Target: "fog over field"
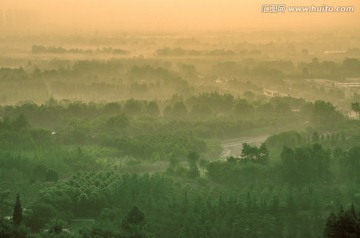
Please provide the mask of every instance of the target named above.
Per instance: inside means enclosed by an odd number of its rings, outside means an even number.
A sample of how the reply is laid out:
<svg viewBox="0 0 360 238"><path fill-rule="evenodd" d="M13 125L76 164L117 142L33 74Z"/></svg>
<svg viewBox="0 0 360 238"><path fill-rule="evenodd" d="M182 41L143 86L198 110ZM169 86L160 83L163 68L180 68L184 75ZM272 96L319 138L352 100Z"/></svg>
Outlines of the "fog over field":
<svg viewBox="0 0 360 238"><path fill-rule="evenodd" d="M305 1L267 2L255 0L246 2L231 0L218 1L162 0L145 1L99 0L56 1L48 0L0 0L0 238L156 238L160 237L197 238L213 237L268 238L339 238L360 237L360 28L359 1ZM311 6L319 7L319 12L305 12ZM339 12L324 12L326 6ZM293 6L299 8L298 12L291 12Z"/></svg>

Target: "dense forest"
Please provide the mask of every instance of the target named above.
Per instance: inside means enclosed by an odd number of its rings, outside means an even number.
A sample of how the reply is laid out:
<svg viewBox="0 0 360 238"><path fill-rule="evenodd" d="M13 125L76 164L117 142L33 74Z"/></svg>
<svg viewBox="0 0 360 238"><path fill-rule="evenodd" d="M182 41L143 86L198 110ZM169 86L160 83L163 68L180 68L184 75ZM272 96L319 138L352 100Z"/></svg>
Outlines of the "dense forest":
<svg viewBox="0 0 360 238"><path fill-rule="evenodd" d="M0 238L146 238L154 237L203 238L207 237L276 238L339 238L360 237L360 106L360 57L358 33L350 31L341 36L317 33L318 39L312 43L313 35L305 32L301 35L287 32L237 34L233 33L206 33L192 37L176 34L133 35L101 38L66 36L57 41L45 36L32 36L25 40L20 36L0 37L0 153ZM344 36L353 37L345 52L333 54L327 52L329 46L342 46ZM19 48L4 47L15 43ZM280 41L278 37L286 37L287 41Z"/></svg>
<svg viewBox="0 0 360 238"><path fill-rule="evenodd" d="M360 126L360 122L347 119L329 103L318 101L313 103L288 97L270 98L268 102L250 101L230 95L213 92L199 94L184 100L158 103L167 104L161 112L156 101L130 99L122 102L88 103L50 100L42 105L28 103L16 106L9 105L1 107L2 116L0 141L1 185L1 214L5 217L13 213L14 224L9 220L2 220L2 237L28 237L38 233L42 237L170 237L174 232L181 237L318 237L322 235L329 222L337 219L334 214L348 206L358 206L360 202L359 178L360 162L359 132L352 130ZM260 131L275 134L259 145L243 143L240 155L221 156L220 140L226 136L239 134L256 135ZM309 120L301 131L294 131L303 120ZM14 209L14 198L17 193L16 205ZM295 105L301 109L291 111ZM285 128L289 130L277 132Z"/></svg>

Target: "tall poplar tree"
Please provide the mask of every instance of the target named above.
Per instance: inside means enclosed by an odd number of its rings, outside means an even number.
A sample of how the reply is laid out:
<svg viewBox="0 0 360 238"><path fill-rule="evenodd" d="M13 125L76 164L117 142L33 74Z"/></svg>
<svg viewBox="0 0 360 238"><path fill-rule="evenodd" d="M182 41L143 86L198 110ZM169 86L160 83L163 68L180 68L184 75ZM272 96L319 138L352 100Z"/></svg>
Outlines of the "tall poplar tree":
<svg viewBox="0 0 360 238"><path fill-rule="evenodd" d="M14 223L16 226L20 225L23 217L21 204L20 199L20 197L18 193L16 196L15 206L14 204L13 219Z"/></svg>

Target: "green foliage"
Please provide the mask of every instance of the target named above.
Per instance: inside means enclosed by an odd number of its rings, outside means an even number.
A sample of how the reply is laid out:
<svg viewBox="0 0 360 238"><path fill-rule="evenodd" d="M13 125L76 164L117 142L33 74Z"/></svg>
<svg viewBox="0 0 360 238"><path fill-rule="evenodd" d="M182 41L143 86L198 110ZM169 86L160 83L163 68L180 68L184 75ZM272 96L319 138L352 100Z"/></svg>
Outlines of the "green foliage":
<svg viewBox="0 0 360 238"><path fill-rule="evenodd" d="M204 104L195 104L192 106L191 113L194 117L204 118L208 117L212 115L212 111L210 107L208 105Z"/></svg>
<svg viewBox="0 0 360 238"><path fill-rule="evenodd" d="M16 198L16 199L14 207L12 219L13 219L15 226L19 226L21 224L23 216L23 213L21 205L19 193L18 195L17 193Z"/></svg>
<svg viewBox="0 0 360 238"><path fill-rule="evenodd" d="M53 233L58 234L62 232L65 224L65 222L61 220L57 219L50 221L48 232L51 233Z"/></svg>
<svg viewBox="0 0 360 238"><path fill-rule="evenodd" d="M359 117L360 109L360 104L357 102L353 103L351 103L351 108Z"/></svg>
<svg viewBox="0 0 360 238"><path fill-rule="evenodd" d="M130 99L126 101L124 107L124 113L134 116L135 115L139 115L143 109L143 104L139 101L134 99Z"/></svg>
<svg viewBox="0 0 360 238"><path fill-rule="evenodd" d="M0 60L7 68L0 69L0 237L93 238L177 237L312 238L321 237L326 226L325 237L359 237L359 213L352 207L345 212L330 214L327 224L324 217L345 204L360 205L360 148L360 120L348 119L349 105L358 114L360 97L354 90L360 74L360 60L356 58L360 51L357 47L340 54L318 54L330 45L321 39L333 39L332 47L344 47L343 39L352 38L351 45L356 45L359 40L358 33L343 31L339 34L301 35L285 32L259 34L209 33L193 36L169 35L152 33L145 36L129 33L103 38L100 33L93 37L87 37L86 45L108 45L97 49L69 48L58 46L32 45L30 57L16 47L2 47ZM235 154L242 149L241 157L219 158L224 140L249 138L274 134L263 145L243 144L243 148L236 143L226 153ZM28 44L23 35L6 35L0 41L5 44L18 42ZM77 36L61 39L64 45L82 45ZM126 50L110 46L115 44L134 49L133 54ZM21 200L17 197L15 207L12 198L21 190ZM36 38L48 44L52 37ZM318 40L306 46L309 38ZM32 229L32 234L25 228L24 223ZM78 225L83 222L85 227L78 230ZM221 45L227 49L216 48Z"/></svg>
<svg viewBox="0 0 360 238"><path fill-rule="evenodd" d="M17 68L0 68L0 76L1 80L8 81L14 81L12 80L20 81L27 80L28 78L28 76L25 70L21 67Z"/></svg>
<svg viewBox="0 0 360 238"><path fill-rule="evenodd" d="M356 181L356 182L360 181L360 176L359 172L360 166L360 147L358 146L354 147L352 147L346 154L345 159L344 157L341 161L340 159L340 163L344 169L345 174L344 175L351 181Z"/></svg>
<svg viewBox="0 0 360 238"><path fill-rule="evenodd" d="M324 231L324 238L328 238L349 237L359 237L360 235L360 224L359 217L360 213L355 211L354 205L351 205L351 207L344 211L340 210L338 214L336 216L332 211L330 214L327 219Z"/></svg>
<svg viewBox="0 0 360 238"><path fill-rule="evenodd" d="M220 113L224 113L228 112L233 108L234 100L234 96L230 94L224 94L222 95L217 92L212 92L210 93L206 92L198 95L197 96L193 96L188 99L188 103L193 106L193 112L194 110L195 114L210 115L211 114L210 112Z"/></svg>
<svg viewBox="0 0 360 238"><path fill-rule="evenodd" d="M135 175L121 175L113 173L78 173L68 180L49 187L43 190L38 201L31 207L33 214L27 219L34 230L39 229L58 217L65 211L72 213L77 217L96 217L100 214L99 219L94 226L89 226L76 234L80 237L151 237L168 237L175 233L182 237L197 237L201 234L205 234L209 237L224 237L233 234L245 236L251 236L255 234L270 234L274 237L281 237L284 232L289 232L289 235L304 237L302 228L308 226L314 237L320 237L324 223L318 211L327 212L327 205L340 193L334 188L314 183L311 187L306 185L302 188L282 185L274 177L277 168L254 163L244 163L228 160L228 162L214 162L209 165L209 178L217 182L226 182L225 186L219 187L208 183L198 186L194 183L187 185L180 185L171 178L160 174L139 176ZM221 169L229 180L216 180L214 169ZM65 233L54 234L47 233L49 237L60 235L67 237ZM141 204L142 210L134 208L134 204ZM350 191L341 191L342 197ZM127 228L121 229L123 223ZM239 227L233 224L244 224ZM227 189L228 184L234 185Z"/></svg>
<svg viewBox="0 0 360 238"><path fill-rule="evenodd" d="M158 106L157 102L153 101L150 101L147 105L147 109L146 109L148 114L154 117L159 117L160 113L160 110Z"/></svg>
<svg viewBox="0 0 360 238"><path fill-rule="evenodd" d="M15 225L11 222L10 221L3 218L1 218L0 221L0 237L3 238L25 238L30 237L29 233L30 233L28 229L22 225Z"/></svg>
<svg viewBox="0 0 360 238"><path fill-rule="evenodd" d="M281 159L283 167L283 171L284 179L289 182L293 184L302 184L311 182L315 182L320 180L329 179L329 175L330 153L324 150L322 146L318 144L314 144L313 146L305 147L298 147L294 149L289 148L285 146L281 154Z"/></svg>
<svg viewBox="0 0 360 238"><path fill-rule="evenodd" d="M124 237L122 232L111 224L107 223L98 223L100 224L96 224L91 227L87 227L80 230L79 233L79 237L82 238L122 238Z"/></svg>
<svg viewBox="0 0 360 238"><path fill-rule="evenodd" d="M169 157L169 155L177 157L184 156L190 151L207 152L207 147L205 142L196 138L179 135L154 135L149 135L137 136L133 138L126 137L109 142L109 146L110 145L118 149L123 153L141 159L150 159L155 157L155 155L159 155L163 159Z"/></svg>
<svg viewBox="0 0 360 238"><path fill-rule="evenodd" d="M57 182L59 178L59 176L56 170L52 169L50 169L46 172L45 176L45 180L51 182Z"/></svg>
<svg viewBox="0 0 360 238"><path fill-rule="evenodd" d="M246 143L243 143L242 147L241 158L240 156L241 161L245 162L253 162L263 164L267 164L268 162L269 156L269 152L267 148L265 143L262 143L259 148L256 146L252 146Z"/></svg>
<svg viewBox="0 0 360 238"><path fill-rule="evenodd" d="M0 121L0 128L5 131L6 130L10 131L12 130L17 131L28 128L30 126L28 121L24 114L21 114L12 120L11 119L7 117Z"/></svg>
<svg viewBox="0 0 360 238"><path fill-rule="evenodd" d="M31 207L32 213L30 217L28 219L27 224L32 230L37 231L44 227L44 225L48 223L53 219L56 217L57 212L55 208L51 205L44 203L36 203Z"/></svg>
<svg viewBox="0 0 360 238"><path fill-rule="evenodd" d="M190 164L190 167L188 171L188 177L193 179L199 177L200 175L200 173L197 165L195 164Z"/></svg>
<svg viewBox="0 0 360 238"><path fill-rule="evenodd" d="M249 102L244 99L243 100L239 100L236 104L234 110L234 112L243 116L250 115L254 112L254 108L252 104L248 103Z"/></svg>
<svg viewBox="0 0 360 238"><path fill-rule="evenodd" d="M333 105L323 102L308 103L290 98L279 98L257 101L257 96L248 101L225 94L214 93L202 93L187 99L176 97L168 101L147 101L132 99L126 101L102 104L49 100L45 105L26 104L1 108L1 113L6 117L1 121L0 140L0 178L10 184L3 187L8 189L13 181L35 190L27 200L28 215L24 216L24 221L35 233L50 224L49 229L38 235L46 237L174 237L230 237L320 237L324 223L322 215L349 201L360 203L359 196L360 192L356 185L350 185L350 181L358 181L357 147L350 147L358 142L355 131L350 133L346 129L358 126L356 121L349 122L340 116ZM220 152L219 138L244 136L266 132L275 126L284 126L303 121L305 117L310 120L310 125L324 124L329 129L333 125L344 128L340 131L326 130L321 127L303 132L290 131L273 136L259 146L243 144L241 157L212 161ZM169 164L168 172L162 174L142 175L119 173L129 169L147 165L154 159L161 170ZM63 220L71 227L72 218L97 218L94 225L78 231L62 232L67 225L55 221ZM49 129L29 128L27 120L33 125L47 125ZM327 116L338 118L337 125L325 121ZM273 153L281 150L281 161L274 161ZM143 74L142 69L135 69L131 74ZM159 105L164 108L164 117L160 117ZM5 211L8 196L3 197ZM135 208L136 203L141 205L141 211ZM334 144L339 148L332 151ZM303 107L300 111L291 111ZM47 122L45 116L51 118Z"/></svg>
<svg viewBox="0 0 360 238"><path fill-rule="evenodd" d="M183 118L187 116L188 112L186 105L185 106L184 102L180 101L180 102L175 103L173 107L167 107L165 111L164 109L164 116L170 118L170 119Z"/></svg>
<svg viewBox="0 0 360 238"><path fill-rule="evenodd" d="M343 115L336 111L334 106L329 102L320 101L316 101L313 103L308 103L301 109L304 114L304 115L308 115L307 117L310 121L312 123L317 126L327 124L333 124L337 123L342 120L343 120Z"/></svg>
<svg viewBox="0 0 360 238"><path fill-rule="evenodd" d="M190 164L194 164L198 162L196 161L198 161L200 156L199 155L198 153L194 151L190 151L187 156L187 158Z"/></svg>
<svg viewBox="0 0 360 238"><path fill-rule="evenodd" d="M39 180L44 180L46 175L47 171L46 167L43 165L36 165L33 170L32 177Z"/></svg>
<svg viewBox="0 0 360 238"><path fill-rule="evenodd" d="M145 216L143 212L139 210L140 209L136 206L134 206L129 212L123 220L122 225L122 226L125 230L129 231L132 227L137 226L142 229L145 225Z"/></svg>
<svg viewBox="0 0 360 238"><path fill-rule="evenodd" d="M302 145L303 141L305 141L305 138L299 132L293 131L289 131L285 132L270 136L266 141L266 144L271 148L281 149L281 148L285 146L288 147L293 148L297 146Z"/></svg>
<svg viewBox="0 0 360 238"><path fill-rule="evenodd" d="M129 120L125 114L120 114L122 115L113 116L109 118L106 122L106 126L110 128L109 129L115 130L124 129L128 127L130 123Z"/></svg>

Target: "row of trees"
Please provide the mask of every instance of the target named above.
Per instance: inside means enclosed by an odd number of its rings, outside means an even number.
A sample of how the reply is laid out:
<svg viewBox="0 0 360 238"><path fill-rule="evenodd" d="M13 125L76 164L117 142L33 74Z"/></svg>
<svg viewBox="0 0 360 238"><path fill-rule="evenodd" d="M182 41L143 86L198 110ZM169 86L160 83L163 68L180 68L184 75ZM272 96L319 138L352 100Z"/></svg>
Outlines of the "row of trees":
<svg viewBox="0 0 360 238"><path fill-rule="evenodd" d="M99 53L119 54L128 54L129 52L125 50L121 49L114 49L111 47L98 48L95 51L91 49L81 49L77 48L71 49L66 49L62 47L58 47L52 46L47 47L42 45L33 45L31 49L32 53L35 54L39 54L50 53L55 54L74 53L80 53L84 54Z"/></svg>
<svg viewBox="0 0 360 238"><path fill-rule="evenodd" d="M209 178L217 182L234 185L239 183L243 184L248 180L252 178L262 181L267 179L279 183L285 183L297 186L302 186L308 184L340 181L351 182L360 181L359 171L360 167L359 156L360 158L360 146L354 146L347 150L339 147L332 150L327 149L318 143L295 146L292 148L284 146L280 154L280 164L275 166L274 163L268 163L269 159L269 151L264 143L259 147L249 145L245 143L243 146L240 158L230 157L224 162L218 161L209 163L207 170Z"/></svg>

